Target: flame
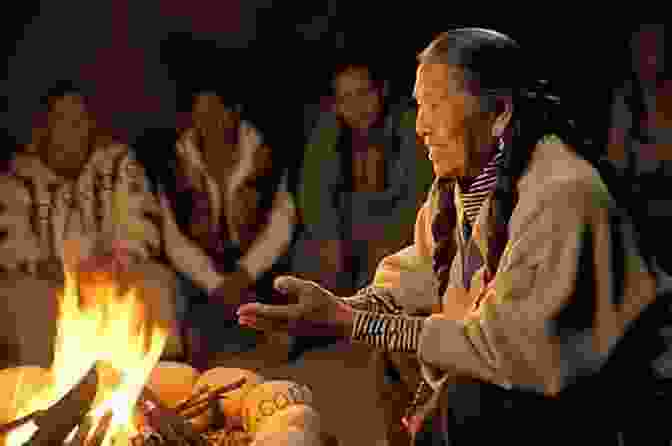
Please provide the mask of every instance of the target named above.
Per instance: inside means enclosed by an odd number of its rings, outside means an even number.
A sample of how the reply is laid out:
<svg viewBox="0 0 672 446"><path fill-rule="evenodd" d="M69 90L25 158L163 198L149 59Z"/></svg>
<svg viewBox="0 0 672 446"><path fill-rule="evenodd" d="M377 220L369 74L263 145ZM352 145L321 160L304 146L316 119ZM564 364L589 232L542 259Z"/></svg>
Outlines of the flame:
<svg viewBox="0 0 672 446"><path fill-rule="evenodd" d="M167 339L167 329L151 325L144 317L146 310L135 288L122 293L115 280L96 281L93 299L95 304L82 305L79 292L81 284L76 274L65 271L65 287L59 295L59 314L54 350L54 359L50 371L52 382L41 393L34 395L24 407L19 408L17 418L48 407L62 397L97 363L99 379L97 395L89 415L92 421L91 434L104 414L111 410L113 414L111 423L101 446L125 446L137 431L134 421L136 402L151 371L159 360ZM31 437L37 428L34 423L29 423L7 435L6 446L20 446ZM75 429L69 438L74 437Z"/></svg>

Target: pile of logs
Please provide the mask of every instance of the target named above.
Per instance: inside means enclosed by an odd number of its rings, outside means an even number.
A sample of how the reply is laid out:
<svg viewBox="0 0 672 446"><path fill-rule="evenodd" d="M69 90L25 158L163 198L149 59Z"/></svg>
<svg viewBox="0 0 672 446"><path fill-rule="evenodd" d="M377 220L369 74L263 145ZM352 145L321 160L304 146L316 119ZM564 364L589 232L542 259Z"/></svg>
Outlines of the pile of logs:
<svg viewBox="0 0 672 446"><path fill-rule="evenodd" d="M227 393L237 389L245 384L245 377L235 383L211 389L204 388L172 409L166 406L152 390L145 386L136 405L143 421L137 428L140 433L129 441L132 446L233 446L246 445L251 441L243 430L231 425L225 419L213 424L211 429L204 432L196 432L190 421L217 406L220 399L225 398ZM104 415L94 428L88 415L97 393L98 376L95 365L89 373L60 400L44 411L38 411L22 418L0 426L0 434L5 434L31 421L39 428L24 446L63 446L73 430L77 427L77 433L66 445L71 446L100 446L109 427L112 417L111 412Z"/></svg>

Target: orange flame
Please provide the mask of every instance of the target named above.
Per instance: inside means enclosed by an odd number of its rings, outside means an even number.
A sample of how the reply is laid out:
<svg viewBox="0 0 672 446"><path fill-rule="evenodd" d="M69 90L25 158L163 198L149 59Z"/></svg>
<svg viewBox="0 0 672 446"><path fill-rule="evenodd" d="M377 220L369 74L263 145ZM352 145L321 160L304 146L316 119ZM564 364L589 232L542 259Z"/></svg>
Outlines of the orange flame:
<svg viewBox="0 0 672 446"><path fill-rule="evenodd" d="M51 385L35 396L16 414L17 418L41 409L46 409L63 396L98 362L99 383L97 396L89 415L92 419L93 430L104 414L110 410L114 414L102 446L119 446L129 444L129 438L137 433L134 423L135 404L151 371L159 360L167 339L167 330L160 327L152 326L144 319L145 309L136 289L122 290L117 278L118 274L103 271L92 275L73 273L77 268L66 266L64 290L59 295L60 307L54 351L54 358L50 372L52 380ZM33 423L29 423L7 435L6 446L19 446L30 438L37 428ZM71 245L68 249L73 256L72 249L80 249ZM66 265L80 264L66 261Z"/></svg>

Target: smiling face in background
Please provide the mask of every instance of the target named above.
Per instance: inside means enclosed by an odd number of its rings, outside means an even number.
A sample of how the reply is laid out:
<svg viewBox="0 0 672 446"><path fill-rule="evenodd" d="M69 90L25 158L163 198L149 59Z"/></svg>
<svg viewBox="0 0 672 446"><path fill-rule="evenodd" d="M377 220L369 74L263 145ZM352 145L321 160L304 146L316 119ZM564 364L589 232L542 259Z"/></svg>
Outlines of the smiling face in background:
<svg viewBox="0 0 672 446"><path fill-rule="evenodd" d="M88 158L90 137L93 129L93 123L86 107L85 100L80 94L68 94L52 100L48 116L49 142L43 155L49 166L60 174L68 176L76 173L84 164Z"/></svg>
<svg viewBox="0 0 672 446"><path fill-rule="evenodd" d="M195 126L204 137L221 137L226 131L236 127L235 113L225 105L221 97L214 93L199 93L193 97L192 116Z"/></svg>
<svg viewBox="0 0 672 446"><path fill-rule="evenodd" d="M495 114L482 111L477 97L467 92L464 87L463 74L460 68L440 63L424 63L419 65L416 76L415 95L418 105L416 128L418 134L429 151L429 157L432 162L436 176L441 178L460 177L475 177L485 165L492 155L494 147L493 126L495 122Z"/></svg>
<svg viewBox="0 0 672 446"><path fill-rule="evenodd" d="M337 113L345 122L350 128L362 130L370 128L376 121L382 112L382 92L370 78L368 69L364 67L351 67L337 74L334 80L334 87L336 99L336 109Z"/></svg>

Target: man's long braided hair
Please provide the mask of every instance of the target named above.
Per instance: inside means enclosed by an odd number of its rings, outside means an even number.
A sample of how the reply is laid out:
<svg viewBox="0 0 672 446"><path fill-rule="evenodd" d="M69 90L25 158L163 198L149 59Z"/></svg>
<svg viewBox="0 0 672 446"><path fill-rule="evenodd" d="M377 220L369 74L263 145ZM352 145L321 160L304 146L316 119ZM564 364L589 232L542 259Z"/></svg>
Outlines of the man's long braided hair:
<svg viewBox="0 0 672 446"><path fill-rule="evenodd" d="M463 72L466 83L478 97L483 110L497 112L502 107L502 98L511 97L513 102L513 112L511 121L504 135L504 160L499 169L497 182L492 200L491 210L494 218L489 219L494 226L491 231L493 238L489 244L487 264L496 269L507 239L509 221L517 201L516 184L527 168L533 151L539 140L545 135L554 133L570 146L577 147L582 144L573 123L565 117L558 97L551 94L548 82L536 80L534 76L525 76L524 59L520 48L516 42L504 34L479 28L462 28L441 34L419 56L419 62L438 62L460 67ZM447 286L450 268L455 251L454 234L457 217L453 199L454 179L437 179L434 193L438 194L439 210L434 220L432 229L436 245L434 256L434 270L439 282L440 296L444 293Z"/></svg>
<svg viewBox="0 0 672 446"><path fill-rule="evenodd" d="M492 218L488 219L494 227L489 229L494 238L488 241L489 258L485 259L488 265L496 269L508 237L508 225L517 201L517 183L527 169L534 149L545 135L554 134L597 169L612 195L633 221L640 253L650 267L652 263L651 250L641 241L644 216L636 214L628 199L629 195L609 163L598 160L596 154L591 153L576 122L570 119L566 109L566 103L552 93L551 85L546 81L539 81L531 69L526 70L522 53L517 43L507 36L494 31L477 28L462 28L441 34L418 57L420 62L446 63L461 68L468 85L474 85L482 107L496 111L502 97L511 97L513 102L512 118L504 135L504 161L499 167L497 181L491 202ZM439 282L439 296L443 296L448 284L450 268L456 251L455 238L457 216L454 199L455 178L436 179L432 193L437 195L438 211L432 224L432 231L436 245L434 255L434 271ZM416 392L415 398L407 413L413 413L426 398L428 386L423 379Z"/></svg>

